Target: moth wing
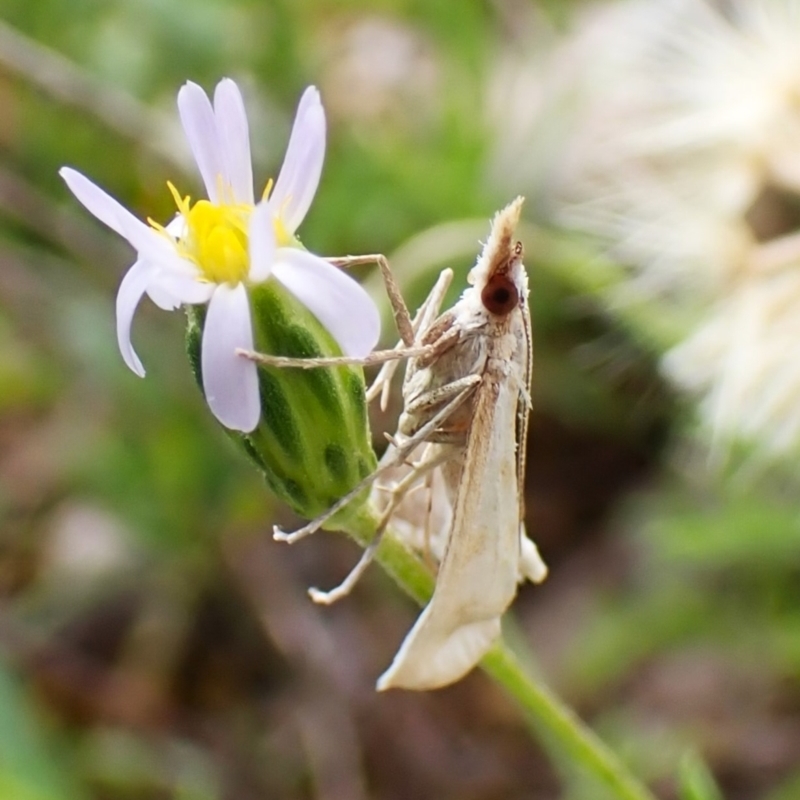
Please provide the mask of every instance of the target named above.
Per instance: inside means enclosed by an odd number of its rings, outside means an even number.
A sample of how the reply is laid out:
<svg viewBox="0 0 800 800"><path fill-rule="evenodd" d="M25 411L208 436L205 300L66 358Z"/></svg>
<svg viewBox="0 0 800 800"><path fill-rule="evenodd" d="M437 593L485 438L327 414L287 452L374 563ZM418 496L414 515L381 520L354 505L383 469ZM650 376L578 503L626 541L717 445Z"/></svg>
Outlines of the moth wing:
<svg viewBox="0 0 800 800"><path fill-rule="evenodd" d="M474 667L501 634L500 616L488 620L454 625L431 601L421 614L395 656L391 665L378 680L376 688L380 691L392 688L400 688L412 690L427 690L445 686L458 680L465 675Z"/></svg>
<svg viewBox="0 0 800 800"><path fill-rule="evenodd" d="M548 576L548 568L542 558L536 545L527 535L524 523L520 523L520 548L519 583L528 580L534 583L541 583Z"/></svg>
<svg viewBox="0 0 800 800"><path fill-rule="evenodd" d="M391 665L378 681L378 689L401 688L420 690L436 688L456 681L473 668L500 635L500 618L515 596L520 569L520 534L516 450L516 417L518 391L511 380L498 381L487 378L479 387L448 543L431 600L407 636Z"/></svg>

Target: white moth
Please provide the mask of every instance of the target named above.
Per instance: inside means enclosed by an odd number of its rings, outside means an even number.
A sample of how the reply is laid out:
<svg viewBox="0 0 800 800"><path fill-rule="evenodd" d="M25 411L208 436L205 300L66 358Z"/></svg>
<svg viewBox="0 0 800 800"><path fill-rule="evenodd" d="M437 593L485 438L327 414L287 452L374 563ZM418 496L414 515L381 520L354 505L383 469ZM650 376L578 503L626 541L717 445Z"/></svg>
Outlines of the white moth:
<svg viewBox="0 0 800 800"><path fill-rule="evenodd" d="M436 317L453 273L446 269L412 323L392 281L389 290L405 345L387 354L374 354L374 361L409 357L403 388L404 410L391 445L374 474L315 521L290 535L276 529L276 538L292 542L316 530L359 491L413 456L422 453L392 490L376 538L343 584L329 593L310 590L316 602L330 603L348 593L373 557L381 535L396 508L414 485L439 470L452 509L433 596L402 644L389 669L378 679L378 689L399 688L423 690L454 683L473 668L501 634L501 617L513 600L520 580L542 581L548 572L534 544L525 534L523 520L524 447L530 407L531 347L527 276L515 232L523 200L519 197L495 216L489 237L468 279L470 285L452 308ZM397 362L387 362L370 393L385 393ZM287 361L247 354L269 365ZM342 363L343 359L318 359L316 364Z"/></svg>
<svg viewBox="0 0 800 800"><path fill-rule="evenodd" d="M476 664L501 634L500 619L514 598L520 578L543 580L547 570L522 526L522 484L524 472L524 443L530 406L531 336L527 304L528 288L520 244L514 237L522 202L520 198L496 215L489 238L460 300L434 322L420 343L449 342L445 348L410 361L404 388L405 409L399 424L399 433L411 436L461 385L473 385L469 398L426 438L431 444L425 459L446 459L440 468L453 503L452 520L433 595L386 672L379 679L378 688L431 689L457 681Z"/></svg>

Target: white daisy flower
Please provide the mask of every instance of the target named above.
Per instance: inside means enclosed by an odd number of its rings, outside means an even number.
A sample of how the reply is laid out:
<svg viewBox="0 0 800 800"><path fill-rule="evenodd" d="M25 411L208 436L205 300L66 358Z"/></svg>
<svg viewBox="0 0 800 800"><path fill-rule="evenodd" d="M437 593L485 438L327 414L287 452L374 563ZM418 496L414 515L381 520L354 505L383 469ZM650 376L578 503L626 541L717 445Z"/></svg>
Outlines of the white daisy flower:
<svg viewBox="0 0 800 800"><path fill-rule="evenodd" d="M347 356L362 357L372 350L378 339L380 322L376 306L362 286L325 260L302 249L294 235L307 212L319 183L325 150L325 117L317 89L309 86L301 98L282 169L274 186L271 180L258 204L254 196L248 125L241 93L232 79L222 79L215 89L213 105L201 87L189 81L178 93L179 114L209 198L193 204L169 183L179 213L165 228L151 221L147 226L78 171L65 167L59 172L75 196L97 218L126 239L137 250L137 259L122 280L116 302L118 343L125 362L138 376L146 373L130 341L131 322L137 305L145 292L161 308L172 310L183 304L208 304L202 338L201 361L204 394L215 417L228 428L249 433L257 426L261 412L256 364L235 354L237 349L254 349L248 287L274 277L321 321Z"/></svg>

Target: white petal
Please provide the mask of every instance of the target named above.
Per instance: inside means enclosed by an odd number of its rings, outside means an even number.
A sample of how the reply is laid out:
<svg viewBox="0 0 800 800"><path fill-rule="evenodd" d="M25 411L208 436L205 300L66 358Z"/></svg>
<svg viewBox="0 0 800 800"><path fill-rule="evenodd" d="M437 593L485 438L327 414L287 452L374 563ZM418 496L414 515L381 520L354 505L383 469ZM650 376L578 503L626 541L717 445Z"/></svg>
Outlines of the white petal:
<svg viewBox="0 0 800 800"><path fill-rule="evenodd" d="M157 262L178 255L168 239L138 219L113 198L80 173L69 168L61 168L60 173L70 189L79 201L97 218L127 240L139 252L145 252L148 261Z"/></svg>
<svg viewBox="0 0 800 800"><path fill-rule="evenodd" d="M165 227L165 229L174 239L181 239L187 234L187 224L182 214L178 213L173 218Z"/></svg>
<svg viewBox="0 0 800 800"><path fill-rule="evenodd" d="M146 261L153 270L148 292L157 304L164 308L174 308L179 304L192 304L208 302L215 286L202 279L201 273L194 263L180 256L171 240L162 233L143 225L133 218L136 225L131 225L128 220L123 221L123 234L136 249L142 261Z"/></svg>
<svg viewBox="0 0 800 800"><path fill-rule="evenodd" d="M178 304L196 304L208 302L215 290L216 284L164 270L159 270L155 275L148 289L149 295L155 285L162 297L170 297L178 301Z"/></svg>
<svg viewBox="0 0 800 800"><path fill-rule="evenodd" d="M130 218L121 221L122 234L135 248L142 258L162 270L187 278L196 279L200 278L200 271L194 263L180 256L173 241L163 233L141 223L135 218Z"/></svg>
<svg viewBox="0 0 800 800"><path fill-rule="evenodd" d="M208 197L214 203L220 202L219 193L220 184L225 180L224 162L213 110L210 102L202 87L192 82L187 82L179 91L177 100L180 117L186 136L205 185Z"/></svg>
<svg viewBox="0 0 800 800"><path fill-rule="evenodd" d="M132 225L126 221L122 223L123 234L128 241L134 246L138 253L154 264L168 264L175 259L180 259L172 240L150 227Z"/></svg>
<svg viewBox="0 0 800 800"><path fill-rule="evenodd" d="M314 86L308 87L301 98L283 165L269 201L275 214L279 215L290 235L296 231L306 214L319 184L325 152L326 127L325 116L318 90Z"/></svg>
<svg viewBox="0 0 800 800"><path fill-rule="evenodd" d="M184 304L194 304L205 303L209 301L217 285L193 277L179 274L154 267L151 279L147 287L146 292L156 305L165 310L173 310Z"/></svg>
<svg viewBox="0 0 800 800"><path fill-rule="evenodd" d="M313 313L337 341L345 355L362 358L373 349L380 335L380 317L376 306L366 291L353 279L326 261L300 248L278 248L272 274Z"/></svg>
<svg viewBox="0 0 800 800"><path fill-rule="evenodd" d="M177 297L172 294L166 289L156 283L151 282L147 287L146 292L155 305L163 310L172 311L176 309L182 305L182 301Z"/></svg>
<svg viewBox="0 0 800 800"><path fill-rule="evenodd" d="M153 274L152 266L137 260L124 276L118 291L116 301L116 316L118 344L123 358L128 367L140 377L144 377L145 371L141 362L134 350L130 338L131 320Z"/></svg>
<svg viewBox="0 0 800 800"><path fill-rule="evenodd" d="M204 392L210 408L219 421L228 428L250 433L257 425L260 415L260 399L256 364L236 354L236 348L253 349L253 339L248 298L244 285L240 283L233 289L225 283L217 286L210 301L203 331L201 360Z"/></svg>
<svg viewBox="0 0 800 800"><path fill-rule="evenodd" d="M144 226L134 215L103 190L83 175L75 170L64 166L59 173L77 199L98 219L120 235L127 238L123 230L123 220L127 220L131 228L136 224Z"/></svg>
<svg viewBox="0 0 800 800"><path fill-rule="evenodd" d="M276 252L276 246L274 228L272 218L272 211L268 203L262 202L252 212L249 223L249 251L250 265L248 278L252 282L257 283L266 280L271 274Z"/></svg>
<svg viewBox="0 0 800 800"><path fill-rule="evenodd" d="M223 79L216 87L214 98L214 109L218 139L221 146L221 153L225 168L225 173L234 197L225 199L241 203L253 204L254 200L252 168L248 124L243 100L239 88L232 79Z"/></svg>

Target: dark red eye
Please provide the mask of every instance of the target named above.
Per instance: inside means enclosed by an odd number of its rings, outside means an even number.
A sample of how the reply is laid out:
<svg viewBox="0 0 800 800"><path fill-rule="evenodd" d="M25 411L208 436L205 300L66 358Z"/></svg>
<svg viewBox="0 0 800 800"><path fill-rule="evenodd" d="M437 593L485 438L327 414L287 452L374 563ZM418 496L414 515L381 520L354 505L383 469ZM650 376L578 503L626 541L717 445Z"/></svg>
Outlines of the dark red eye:
<svg viewBox="0 0 800 800"><path fill-rule="evenodd" d="M500 316L505 316L519 305L519 293L513 282L505 275L494 275L484 288L481 295L482 303L490 313Z"/></svg>

